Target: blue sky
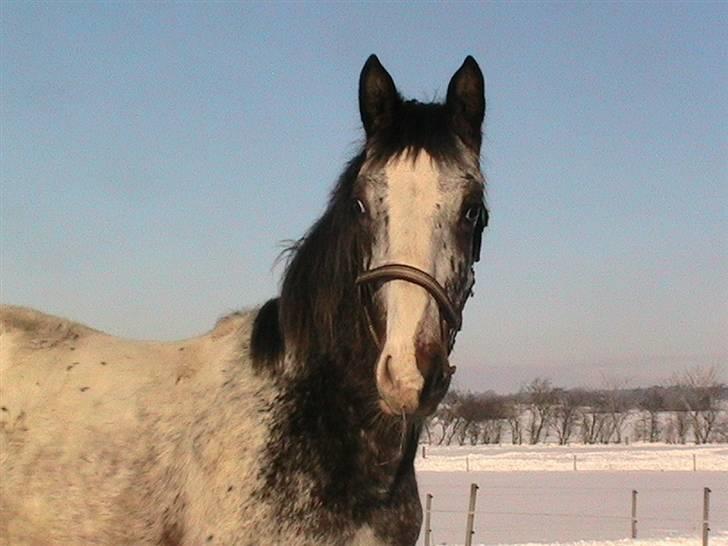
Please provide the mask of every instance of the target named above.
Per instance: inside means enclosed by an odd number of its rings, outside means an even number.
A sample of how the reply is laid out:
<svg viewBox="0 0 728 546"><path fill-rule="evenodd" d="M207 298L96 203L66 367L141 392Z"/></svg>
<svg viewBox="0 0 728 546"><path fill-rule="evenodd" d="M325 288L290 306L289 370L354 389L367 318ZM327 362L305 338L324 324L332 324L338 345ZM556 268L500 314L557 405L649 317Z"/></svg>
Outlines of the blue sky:
<svg viewBox="0 0 728 546"><path fill-rule="evenodd" d="M492 216L477 274L476 297L469 304L454 356L460 388L512 391L538 374L562 385L599 385L603 377L641 384L664 381L677 369L728 362L728 139L728 6L724 3L216 3L3 3L0 9L0 299L73 318L121 336L172 339L203 332L224 312L262 302L276 293L281 267L272 267L284 240L299 238L322 210L330 187L362 139L356 96L359 70L368 55L376 52L404 95L424 100L443 97L450 77L469 53L478 60L487 79L487 115L483 156Z"/></svg>

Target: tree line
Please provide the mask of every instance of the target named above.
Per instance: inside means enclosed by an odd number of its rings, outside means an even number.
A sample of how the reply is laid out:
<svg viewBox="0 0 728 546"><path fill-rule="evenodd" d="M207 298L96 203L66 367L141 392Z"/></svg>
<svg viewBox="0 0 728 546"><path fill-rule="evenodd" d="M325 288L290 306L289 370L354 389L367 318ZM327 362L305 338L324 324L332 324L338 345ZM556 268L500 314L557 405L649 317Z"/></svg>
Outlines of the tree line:
<svg viewBox="0 0 728 546"><path fill-rule="evenodd" d="M547 378L537 377L514 394L500 395L490 391L477 393L451 390L425 426L423 441L436 445L521 444L557 443L561 445L572 443L596 444L625 443L630 441L703 444L714 442L728 443L728 386L721 382L717 367L697 367L675 375L667 384L640 388L627 388L625 382L605 380L600 388L560 388Z"/></svg>

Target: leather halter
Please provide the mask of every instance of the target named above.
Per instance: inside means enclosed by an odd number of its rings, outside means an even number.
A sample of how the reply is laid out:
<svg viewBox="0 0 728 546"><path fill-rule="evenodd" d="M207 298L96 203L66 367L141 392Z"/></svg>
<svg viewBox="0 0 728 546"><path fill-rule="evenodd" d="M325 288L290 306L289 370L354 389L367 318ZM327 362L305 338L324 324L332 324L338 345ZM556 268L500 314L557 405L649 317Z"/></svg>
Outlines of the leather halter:
<svg viewBox="0 0 728 546"><path fill-rule="evenodd" d="M401 280L415 284L425 289L437 302L442 319L441 324L442 339L447 345L449 354L453 349L456 336L462 326L462 312L468 298L473 294L472 290L475 282L473 265L480 260L480 254L483 229L488 225L489 215L487 208L482 205L474 229L471 253L471 264L468 280L468 284L459 304L454 303L448 296L445 290L436 279L427 273L413 266L395 263L383 265L363 272L355 280L356 285L361 286L374 281L388 282L394 280ZM365 303L364 310L370 332L376 343L381 349L381 344L378 338L367 307Z"/></svg>
<svg viewBox="0 0 728 546"><path fill-rule="evenodd" d="M401 280L415 284L425 289L433 298L437 302L442 319L442 336L448 347L448 353L452 351L457 333L462 327L462 313L467 297L463 298L461 304L457 305L451 301L445 290L434 277L423 271L410 265L393 263L384 265L364 272L356 278L356 284L361 285L375 281L387 282L394 280ZM365 305L365 311L371 333L378 345L380 344L367 309ZM466 294L470 296L474 280L471 270L470 281Z"/></svg>

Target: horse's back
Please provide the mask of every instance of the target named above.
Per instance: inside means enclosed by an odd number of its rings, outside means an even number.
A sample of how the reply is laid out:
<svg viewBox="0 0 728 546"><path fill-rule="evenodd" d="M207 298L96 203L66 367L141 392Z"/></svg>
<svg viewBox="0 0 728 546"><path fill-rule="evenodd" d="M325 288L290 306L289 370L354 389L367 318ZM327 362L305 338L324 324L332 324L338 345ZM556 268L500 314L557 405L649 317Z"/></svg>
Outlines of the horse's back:
<svg viewBox="0 0 728 546"><path fill-rule="evenodd" d="M0 545L7 538L12 544L71 543L82 539L85 543L125 544L128 536L140 537L146 532L131 514L161 503L172 506L175 500L163 498L168 492L180 489L183 462L184 438L200 414L200 408L211 404L228 372L230 362L241 355L240 339L248 337L249 319L246 314L224 321L207 335L178 342L144 342L121 339L70 321L23 308L2 306L0 310L0 472L3 476L0 491ZM121 529L117 522L129 519L129 528ZM130 528L140 525L138 533Z"/></svg>
<svg viewBox="0 0 728 546"><path fill-rule="evenodd" d="M134 417L129 411L130 402L137 400L162 403L167 397L166 391L201 373L209 373L211 369L205 366L211 359L210 335L178 342L152 342L129 340L112 336L74 322L22 307L1 306L0 311L0 401L2 408L1 422L4 432L43 415L66 425L81 422L87 427L97 420L107 424L111 418L119 424Z"/></svg>

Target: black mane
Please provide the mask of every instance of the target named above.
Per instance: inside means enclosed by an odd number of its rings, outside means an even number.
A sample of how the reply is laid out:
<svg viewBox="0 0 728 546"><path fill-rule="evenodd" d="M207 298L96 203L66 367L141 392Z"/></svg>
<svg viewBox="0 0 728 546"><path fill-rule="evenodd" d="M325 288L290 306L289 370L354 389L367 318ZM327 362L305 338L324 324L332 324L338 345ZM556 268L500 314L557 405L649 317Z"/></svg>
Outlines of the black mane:
<svg viewBox="0 0 728 546"><path fill-rule="evenodd" d="M357 353L368 340L366 326L361 316L362 302L355 281L369 255L370 245L367 233L359 226L353 211L353 189L364 158L360 153L348 164L332 194L327 209L306 235L289 250L291 254L283 280L279 305L279 321L287 347L303 360L315 354L337 355L344 348Z"/></svg>

